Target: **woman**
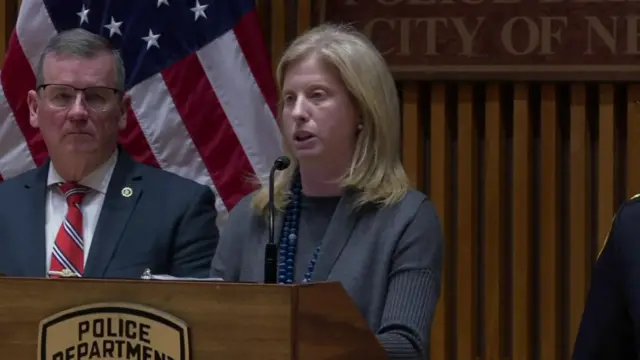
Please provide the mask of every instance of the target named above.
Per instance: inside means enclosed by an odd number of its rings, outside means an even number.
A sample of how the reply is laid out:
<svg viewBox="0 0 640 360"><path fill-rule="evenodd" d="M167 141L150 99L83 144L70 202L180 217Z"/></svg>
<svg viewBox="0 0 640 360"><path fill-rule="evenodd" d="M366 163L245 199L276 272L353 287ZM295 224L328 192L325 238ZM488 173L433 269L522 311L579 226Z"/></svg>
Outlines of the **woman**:
<svg viewBox="0 0 640 360"><path fill-rule="evenodd" d="M276 76L281 97L278 120L291 166L277 175L274 196L279 214L280 267L278 277L280 283L286 284L313 281L339 281L351 296L391 359L424 359L427 353L430 329L440 290L442 259L442 239L441 228L432 203L420 192L411 190L400 160L400 113L395 83L382 57L365 37L345 27L322 25L307 32L293 42L284 54L277 68ZM231 281L264 281L264 245L268 237L268 190L266 186L242 200L231 211L212 264L212 276Z"/></svg>

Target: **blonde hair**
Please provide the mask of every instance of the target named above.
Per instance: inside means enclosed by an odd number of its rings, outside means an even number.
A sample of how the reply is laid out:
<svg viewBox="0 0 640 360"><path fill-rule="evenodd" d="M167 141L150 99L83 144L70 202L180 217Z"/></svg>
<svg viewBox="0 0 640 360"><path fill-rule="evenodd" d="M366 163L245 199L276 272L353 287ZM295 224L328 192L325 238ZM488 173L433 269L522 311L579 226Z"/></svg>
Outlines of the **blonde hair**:
<svg viewBox="0 0 640 360"><path fill-rule="evenodd" d="M352 161L349 169L340 182L343 187L358 190L354 206L359 207L366 204L391 205L401 200L409 189L409 181L401 163L400 152L400 135L401 120L399 104L395 82L383 58L368 38L346 25L324 24L311 29L294 40L284 53L277 67L276 76L278 91L281 92L288 67L314 54L336 69L361 114L363 127L358 136ZM289 188L297 167L297 161L284 141L285 154L292 160L290 166L276 176L274 198L276 207L282 211L288 202ZM254 196L252 206L261 213L266 213L268 198L268 187L262 187ZM278 106L278 118L282 117L282 102Z"/></svg>

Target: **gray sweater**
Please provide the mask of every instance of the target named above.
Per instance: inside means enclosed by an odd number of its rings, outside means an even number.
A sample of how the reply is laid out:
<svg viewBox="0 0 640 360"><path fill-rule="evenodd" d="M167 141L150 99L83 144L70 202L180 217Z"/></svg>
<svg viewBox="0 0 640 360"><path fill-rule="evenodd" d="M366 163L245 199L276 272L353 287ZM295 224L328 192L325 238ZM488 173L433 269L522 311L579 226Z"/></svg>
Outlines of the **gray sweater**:
<svg viewBox="0 0 640 360"><path fill-rule="evenodd" d="M369 207L356 211L351 207L352 194L337 198L302 197L295 273L296 283L301 281L316 245L322 244L323 249L311 281L339 281L352 298L391 360L428 359L430 331L436 305L439 300L443 249L441 227L433 205L422 193L411 190L400 203L384 209ZM264 246L269 237L266 219L255 214L250 208L251 194L239 202L230 213L212 263L211 276L221 277L227 281L241 281L262 282L264 278ZM276 223L276 240L279 234L281 218Z"/></svg>

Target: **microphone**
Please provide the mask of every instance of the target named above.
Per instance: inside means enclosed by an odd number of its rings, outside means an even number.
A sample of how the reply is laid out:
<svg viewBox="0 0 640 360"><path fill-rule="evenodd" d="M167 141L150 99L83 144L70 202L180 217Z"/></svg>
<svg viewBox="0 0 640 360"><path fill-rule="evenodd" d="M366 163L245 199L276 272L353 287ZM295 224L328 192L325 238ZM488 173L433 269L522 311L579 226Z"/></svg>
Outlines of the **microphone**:
<svg viewBox="0 0 640 360"><path fill-rule="evenodd" d="M269 235L268 242L265 249L264 278L264 282L267 284L273 284L277 283L277 275L278 265L277 261L278 255L278 247L275 241L275 217L274 184L275 172L285 170L290 164L290 159L285 156L280 156L275 161L270 170L269 179L269 187L268 191L269 199L268 203L269 209Z"/></svg>

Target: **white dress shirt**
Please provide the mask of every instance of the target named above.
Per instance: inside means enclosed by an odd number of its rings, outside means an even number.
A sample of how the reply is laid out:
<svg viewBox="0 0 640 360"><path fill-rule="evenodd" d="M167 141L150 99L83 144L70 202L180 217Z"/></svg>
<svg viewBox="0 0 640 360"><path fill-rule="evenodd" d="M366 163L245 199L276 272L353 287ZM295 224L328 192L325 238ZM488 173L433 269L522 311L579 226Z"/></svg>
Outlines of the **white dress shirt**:
<svg viewBox="0 0 640 360"><path fill-rule="evenodd" d="M83 218L84 260L85 264L88 256L94 233L105 197L111 176L115 167L118 155L118 150L116 149L110 158L102 165L93 172L79 182L81 184L91 189L84 197L81 207ZM61 191L55 185L64 181L51 163L49 167L47 186L45 221L46 253L46 266L47 272L50 267L51 256L56 237L67 211L67 203L65 198Z"/></svg>

